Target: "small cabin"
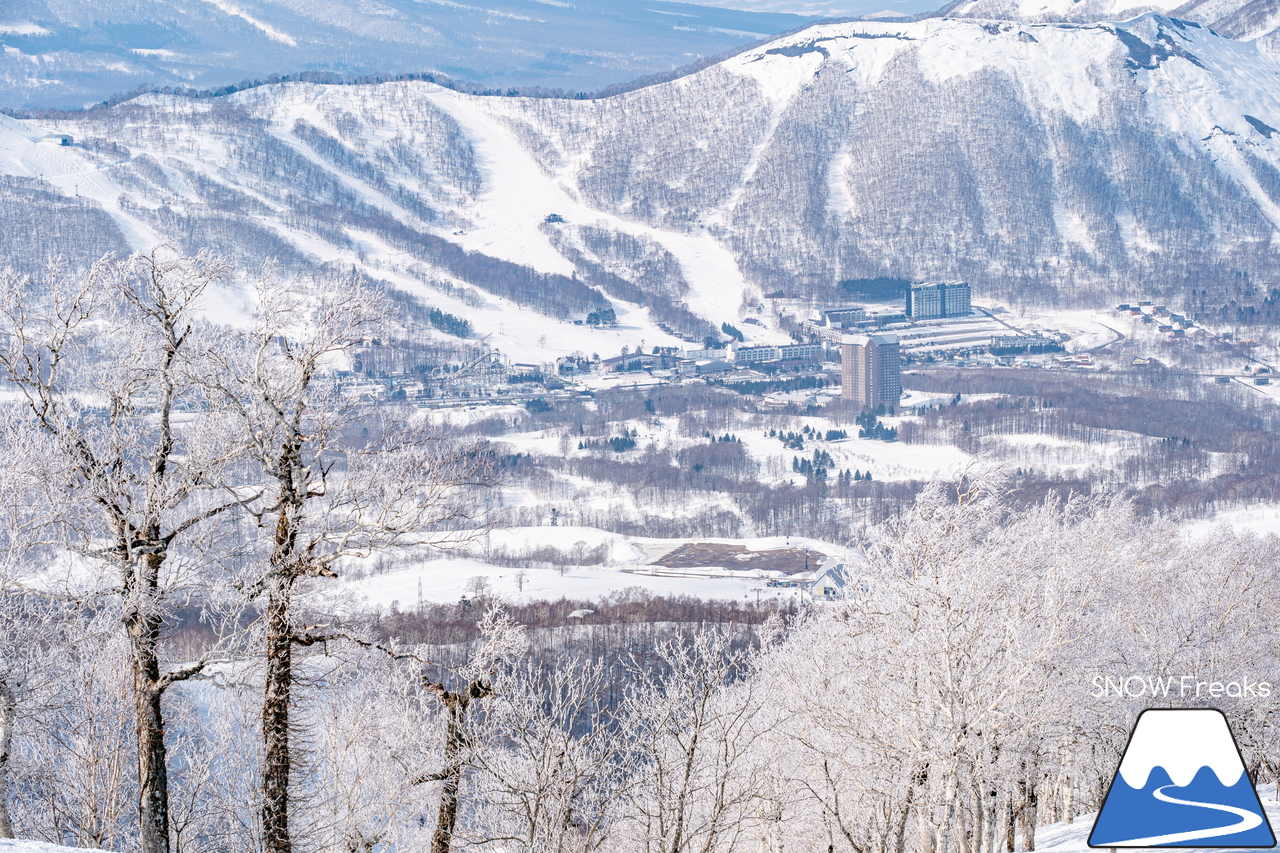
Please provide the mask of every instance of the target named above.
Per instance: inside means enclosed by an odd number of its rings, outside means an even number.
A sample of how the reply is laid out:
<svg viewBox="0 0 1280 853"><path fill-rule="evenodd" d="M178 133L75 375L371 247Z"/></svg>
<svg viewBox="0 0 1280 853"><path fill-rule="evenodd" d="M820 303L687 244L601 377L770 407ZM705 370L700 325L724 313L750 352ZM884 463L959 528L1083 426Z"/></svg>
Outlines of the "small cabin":
<svg viewBox="0 0 1280 853"><path fill-rule="evenodd" d="M809 588L810 598L816 601L829 601L844 599L847 582L845 574L845 566L834 558L825 558L816 577Z"/></svg>
<svg viewBox="0 0 1280 853"><path fill-rule="evenodd" d="M74 141L72 136L68 134L56 133L50 133L43 137L40 141L46 144L53 144L63 146L72 146Z"/></svg>

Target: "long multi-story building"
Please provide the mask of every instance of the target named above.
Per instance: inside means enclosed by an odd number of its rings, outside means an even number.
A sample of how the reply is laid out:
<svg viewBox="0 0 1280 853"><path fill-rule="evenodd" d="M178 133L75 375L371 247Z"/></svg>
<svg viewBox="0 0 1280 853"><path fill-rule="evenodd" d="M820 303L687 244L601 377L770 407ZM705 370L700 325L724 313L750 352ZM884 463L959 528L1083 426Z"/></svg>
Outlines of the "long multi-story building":
<svg viewBox="0 0 1280 853"><path fill-rule="evenodd" d="M844 401L864 406L897 405L901 398L901 366L898 336L891 334L847 335L841 341L842 387L841 396Z"/></svg>
<svg viewBox="0 0 1280 853"><path fill-rule="evenodd" d="M907 293L906 314L913 320L933 319L966 316L971 313L971 290L969 284L961 282L912 285Z"/></svg>
<svg viewBox="0 0 1280 853"><path fill-rule="evenodd" d="M736 363L744 365L776 361L780 359L779 348L775 346L759 345L748 346L741 345L732 347L732 357Z"/></svg>
<svg viewBox="0 0 1280 853"><path fill-rule="evenodd" d="M755 364L779 361L800 361L811 362L820 360L822 347L817 344L797 343L777 346L751 345L740 345L732 347L732 358L738 364Z"/></svg>
<svg viewBox="0 0 1280 853"><path fill-rule="evenodd" d="M778 347L779 360L786 361L798 361L813 362L821 360L822 348L819 344L801 343L783 345Z"/></svg>
<svg viewBox="0 0 1280 853"><path fill-rule="evenodd" d="M1002 335L992 337L989 350L991 354L999 356L1025 354L1041 354L1051 352L1062 351L1062 346L1056 341L1042 335Z"/></svg>
<svg viewBox="0 0 1280 853"><path fill-rule="evenodd" d="M866 319L867 313L865 308L856 306L825 310L822 312L823 318L821 322L827 326L846 327L850 324Z"/></svg>

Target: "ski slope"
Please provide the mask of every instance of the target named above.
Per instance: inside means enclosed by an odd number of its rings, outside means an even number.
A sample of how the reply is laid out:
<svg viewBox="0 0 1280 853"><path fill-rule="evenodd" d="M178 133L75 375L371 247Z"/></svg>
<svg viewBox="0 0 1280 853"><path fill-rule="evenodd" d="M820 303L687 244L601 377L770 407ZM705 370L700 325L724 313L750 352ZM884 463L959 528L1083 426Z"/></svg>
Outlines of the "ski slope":
<svg viewBox="0 0 1280 853"><path fill-rule="evenodd" d="M471 323L501 351L521 361L682 344L650 298L657 292L705 322L682 333L687 341L749 317L763 341L780 335L764 294L780 288L825 304L843 278L891 271L914 279L963 278L980 291L1025 280L1033 296L1103 285L1130 274L1153 280L1185 273L1180 265L1265 272L1280 261L1280 62L1256 44L1229 40L1205 28L1150 13L1122 24L1006 23L948 18L822 24L753 48L686 77L597 100L473 96L421 81L345 86L293 83L262 86L211 100L152 94L112 108L27 120L0 119L0 176L26 182L27 194L5 200L10 216L38 221L43 191L102 212L127 248L142 249L166 239L227 254L248 274L270 256L290 255L297 266L357 268ZM620 326L602 331L578 324L589 309L545 307L496 291L445 262L433 243L578 281L615 306ZM13 240L0 261L38 270L44 263ZM601 269L627 282L631 291L610 290ZM71 146L45 141L51 132L70 135Z"/></svg>

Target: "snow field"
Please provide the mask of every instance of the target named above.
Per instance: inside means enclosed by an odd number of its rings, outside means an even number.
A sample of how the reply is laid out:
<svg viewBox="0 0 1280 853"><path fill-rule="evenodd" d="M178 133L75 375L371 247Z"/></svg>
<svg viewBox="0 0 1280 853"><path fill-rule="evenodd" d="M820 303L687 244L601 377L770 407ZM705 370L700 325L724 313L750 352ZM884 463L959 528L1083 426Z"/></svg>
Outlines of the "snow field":
<svg viewBox="0 0 1280 853"><path fill-rule="evenodd" d="M39 841L20 839L0 839L0 853L73 853L77 851L89 850L91 848L71 848Z"/></svg>
<svg viewBox="0 0 1280 853"><path fill-rule="evenodd" d="M461 557L407 560L408 565L377 574L355 577L370 570L369 560L356 572L349 572L326 593L340 609L352 611L374 607L408 609L415 608L420 590L423 603L457 603L477 576L487 580L490 595L514 603L565 598L594 600L629 588L640 587L653 594L670 596L685 595L724 600L755 598L757 589L761 589L760 600L784 602L801 594L798 589L761 588L767 577L763 572L757 577L699 577L700 569L690 569L684 577L647 574L645 566L689 541L740 545L753 552L790 548L807 548L817 554L856 559L856 554L833 544L803 537L767 537L743 539L702 538L695 540L631 537L573 525L498 529L489 534L487 546L517 554L545 546L570 554L577 545L590 550L604 545L608 553L605 565L521 568L491 565L479 558ZM523 590L515 574L524 572ZM473 550L481 551L485 543L477 542Z"/></svg>
<svg viewBox="0 0 1280 853"><path fill-rule="evenodd" d="M594 600L630 588L640 587L653 594L669 596L689 595L707 599L740 600L754 599L756 590L764 581L733 578L673 577L631 573L615 568L593 567L568 567L563 575L558 568L521 569L493 566L474 560L443 560L423 563L421 567L400 570L358 581L346 582L342 585L340 606L356 610L371 607L389 609L394 602L400 610L411 610L416 605L418 585L421 581L424 603L456 603L467 593L468 583L473 577L483 577L488 582L490 594L503 601L518 603L541 600L576 599ZM783 601L786 596L799 597L796 590L765 589L761 599ZM514 574L520 571L527 573L521 592Z"/></svg>

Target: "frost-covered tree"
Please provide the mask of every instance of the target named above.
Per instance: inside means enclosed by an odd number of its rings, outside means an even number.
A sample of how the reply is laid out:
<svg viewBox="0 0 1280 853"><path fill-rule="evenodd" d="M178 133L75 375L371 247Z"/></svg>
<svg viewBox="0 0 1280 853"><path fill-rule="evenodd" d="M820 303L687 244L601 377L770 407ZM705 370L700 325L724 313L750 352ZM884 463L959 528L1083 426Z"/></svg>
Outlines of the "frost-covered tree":
<svg viewBox="0 0 1280 853"><path fill-rule="evenodd" d="M475 535L483 508L473 492L494 482L493 453L482 443L454 443L427 428L415 412L369 405L336 380L347 348L376 331L387 318L384 300L361 280L279 279L268 273L257 283L249 328L224 335L217 357L217 372L204 380L214 396L220 395L233 415L245 457L260 485L248 509L260 534L254 546L256 562L239 584L263 613L264 698L262 710L262 834L267 853L288 853L292 848L290 821L293 686L298 677L295 651L355 637L347 631L309 621L297 602L320 579L336 577L339 562L402 547L449 547Z"/></svg>
<svg viewBox="0 0 1280 853"><path fill-rule="evenodd" d="M438 807L429 848L432 853L449 853L459 835L458 821L462 799L462 785L465 772L476 763L476 751L484 746L477 736L477 705L494 695L496 680L503 670L526 651L527 639L523 629L501 608L493 608L485 613L478 626L483 641L464 663L439 680L433 680L425 673L421 678L422 687L435 696L440 708L440 718L443 729L438 768L417 774L411 780L411 784L439 783Z"/></svg>
<svg viewBox="0 0 1280 853"><path fill-rule="evenodd" d="M162 654L162 629L175 595L198 588L208 563L203 548L190 547L190 540L207 533L209 522L240 504L240 498L221 491L223 468L239 453L198 381L210 339L201 320L202 300L211 286L227 274L227 267L207 256L185 257L164 246L120 261L108 255L83 274L71 275L54 265L40 282L7 270L0 278L0 366L19 401L25 429L44 440L57 481L64 545L105 572L94 573L86 587L114 596L130 649L138 782L139 846L144 853L166 853L169 848L169 793L163 697L170 685L201 672L204 660L173 666Z"/></svg>
<svg viewBox="0 0 1280 853"><path fill-rule="evenodd" d="M472 810L473 837L517 850L574 853L608 849L615 841L611 827L617 816L613 800L634 771L633 754L626 739L617 737L616 717L604 703L610 671L603 661L577 661L546 668L528 659L503 677L486 709L482 743L473 752L477 808Z"/></svg>
<svg viewBox="0 0 1280 853"><path fill-rule="evenodd" d="M666 642L656 649L653 664L637 668L635 685L620 729L638 758L637 774L625 787L620 830L635 850L672 853L734 849L753 824L761 785L769 776L753 747L761 698L754 681L747 677L745 655L732 647L731 636L717 629L703 629L687 639Z"/></svg>

